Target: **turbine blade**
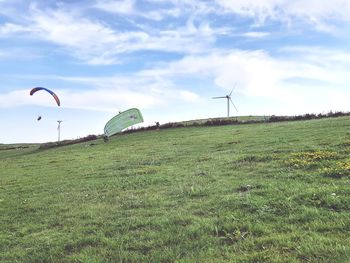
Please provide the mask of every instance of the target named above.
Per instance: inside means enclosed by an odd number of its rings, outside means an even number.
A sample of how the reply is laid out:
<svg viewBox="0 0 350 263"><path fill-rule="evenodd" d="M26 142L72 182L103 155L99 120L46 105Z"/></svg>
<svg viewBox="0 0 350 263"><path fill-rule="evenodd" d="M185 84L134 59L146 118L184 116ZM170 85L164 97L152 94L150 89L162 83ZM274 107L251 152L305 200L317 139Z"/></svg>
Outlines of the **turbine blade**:
<svg viewBox="0 0 350 263"><path fill-rule="evenodd" d="M222 98L226 98L226 96L223 96L219 97L212 97L212 99Z"/></svg>
<svg viewBox="0 0 350 263"><path fill-rule="evenodd" d="M231 97L231 95L233 91L233 89L232 89L228 96Z"/></svg>
<svg viewBox="0 0 350 263"><path fill-rule="evenodd" d="M238 110L234 103L233 102L231 98L230 99L230 100L232 104L235 108L238 113Z"/></svg>
<svg viewBox="0 0 350 263"><path fill-rule="evenodd" d="M231 91L229 95L229 97L231 97L232 93L235 89L237 85L237 82L235 82L234 86Z"/></svg>

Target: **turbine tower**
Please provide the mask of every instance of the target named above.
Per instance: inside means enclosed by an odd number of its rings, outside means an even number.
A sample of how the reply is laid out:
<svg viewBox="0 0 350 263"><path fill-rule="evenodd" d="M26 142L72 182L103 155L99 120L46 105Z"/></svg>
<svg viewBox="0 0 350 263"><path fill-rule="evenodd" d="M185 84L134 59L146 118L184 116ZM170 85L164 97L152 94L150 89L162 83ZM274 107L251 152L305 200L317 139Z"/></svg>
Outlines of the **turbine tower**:
<svg viewBox="0 0 350 263"><path fill-rule="evenodd" d="M213 97L213 99L226 98L227 100L227 117L230 117L230 101L238 113L238 110L234 103L233 102L231 98L231 97L233 90L233 88L230 93L224 96L217 97Z"/></svg>
<svg viewBox="0 0 350 263"><path fill-rule="evenodd" d="M58 129L58 142L60 142L60 132L61 122L64 122L61 120L57 120L58 124L57 131Z"/></svg>

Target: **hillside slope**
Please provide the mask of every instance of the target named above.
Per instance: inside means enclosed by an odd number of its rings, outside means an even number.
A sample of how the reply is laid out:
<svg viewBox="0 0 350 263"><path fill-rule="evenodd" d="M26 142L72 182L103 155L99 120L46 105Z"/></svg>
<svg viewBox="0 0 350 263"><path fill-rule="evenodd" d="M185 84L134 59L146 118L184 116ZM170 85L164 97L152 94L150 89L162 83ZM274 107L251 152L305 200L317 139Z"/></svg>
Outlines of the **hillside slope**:
<svg viewBox="0 0 350 263"><path fill-rule="evenodd" d="M335 118L307 121L212 127L200 127L169 129L128 134L112 137L108 144L100 140L40 151L37 144L26 148L5 149L3 144L0 150L0 262L7 262L185 262L299 262L303 261L320 262L350 262L349 238L350 234L350 117Z"/></svg>

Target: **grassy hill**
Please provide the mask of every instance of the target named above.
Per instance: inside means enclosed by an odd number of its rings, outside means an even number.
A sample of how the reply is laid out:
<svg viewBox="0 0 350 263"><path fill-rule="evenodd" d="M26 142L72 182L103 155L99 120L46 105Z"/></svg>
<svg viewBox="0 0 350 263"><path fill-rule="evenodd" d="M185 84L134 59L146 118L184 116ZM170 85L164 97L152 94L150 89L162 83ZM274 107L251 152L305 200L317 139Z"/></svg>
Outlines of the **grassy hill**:
<svg viewBox="0 0 350 263"><path fill-rule="evenodd" d="M14 146L0 145L0 262L257 262L350 262L350 256L350 116L307 121L167 129L127 134L112 137L109 143L104 143L101 139L47 150L39 150L39 145Z"/></svg>

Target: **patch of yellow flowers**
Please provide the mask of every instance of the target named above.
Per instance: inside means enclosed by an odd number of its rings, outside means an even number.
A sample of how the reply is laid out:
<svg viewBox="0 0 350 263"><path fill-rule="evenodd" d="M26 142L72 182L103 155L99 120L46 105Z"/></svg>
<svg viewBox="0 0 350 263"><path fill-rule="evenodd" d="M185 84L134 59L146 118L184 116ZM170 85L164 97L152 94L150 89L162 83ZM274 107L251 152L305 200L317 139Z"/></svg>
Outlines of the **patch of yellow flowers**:
<svg viewBox="0 0 350 263"><path fill-rule="evenodd" d="M338 158L336 152L326 151L315 151L313 152L306 152L292 153L290 159L286 163L290 166L294 168L309 168L317 166L318 164L322 166L320 167L327 165L327 167L319 168L319 172L325 176L338 177L338 178L346 176L350 176L350 159L343 161L339 161L335 163L333 162L319 162L322 161L330 160Z"/></svg>
<svg viewBox="0 0 350 263"><path fill-rule="evenodd" d="M333 159L336 157L336 153L328 151L315 151L313 152L306 152L292 153L292 155L291 159L287 161L287 164L291 165L292 167L299 168L303 168L310 167L317 164L318 161L325 160Z"/></svg>
<svg viewBox="0 0 350 263"><path fill-rule="evenodd" d="M321 172L325 175L333 177L341 177L350 175L350 160L343 162L337 162L335 166L333 167L328 167L321 169Z"/></svg>

